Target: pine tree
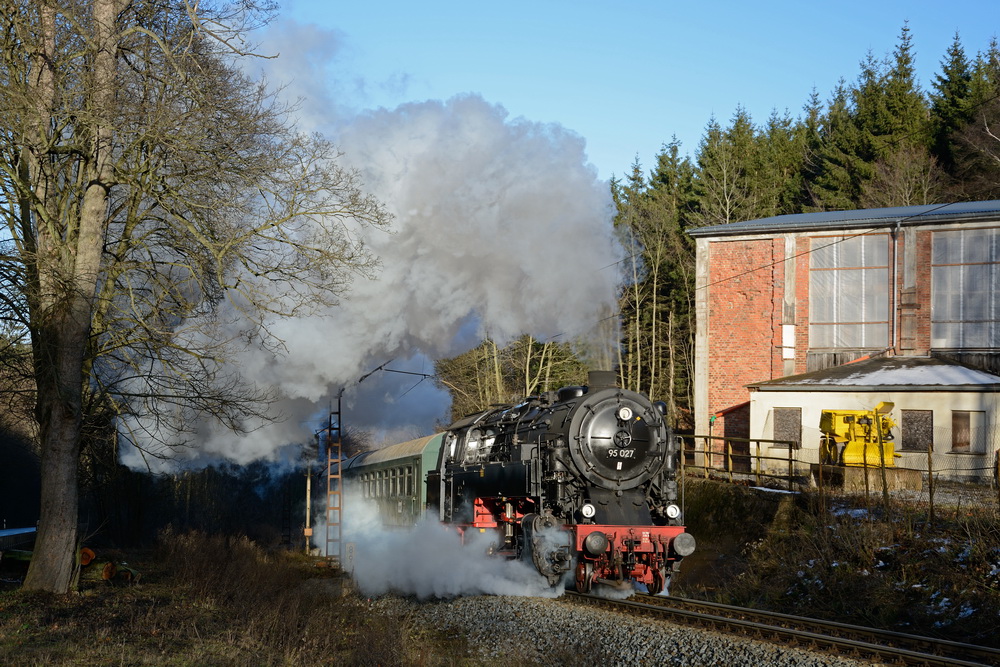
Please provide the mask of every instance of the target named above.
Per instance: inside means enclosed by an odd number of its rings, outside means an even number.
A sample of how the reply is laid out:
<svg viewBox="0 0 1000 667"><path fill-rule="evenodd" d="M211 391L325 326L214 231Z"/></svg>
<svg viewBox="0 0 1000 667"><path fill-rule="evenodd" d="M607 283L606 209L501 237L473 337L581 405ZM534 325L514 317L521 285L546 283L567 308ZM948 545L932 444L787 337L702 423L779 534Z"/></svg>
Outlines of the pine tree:
<svg viewBox="0 0 1000 667"><path fill-rule="evenodd" d="M877 157L884 157L906 144L917 146L929 146L931 137L926 98L916 79L912 41L908 25L904 24L894 55L894 59L885 76L885 107L888 117L883 153Z"/></svg>
<svg viewBox="0 0 1000 667"><path fill-rule="evenodd" d="M810 185L813 208L820 210L847 210L855 208L861 192L861 182L866 172L862 167L864 160L861 156L861 133L852 115L849 103L849 92L843 80L835 90L826 112L821 120L819 133L821 141L816 153L815 174Z"/></svg>
<svg viewBox="0 0 1000 667"><path fill-rule="evenodd" d="M942 64L941 74L935 75L931 97L931 107L933 130L933 154L945 170L950 173L954 173L955 163L953 134L971 120L972 102L972 75L971 66L957 32Z"/></svg>
<svg viewBox="0 0 1000 667"><path fill-rule="evenodd" d="M761 215L772 216L800 212L805 198L805 188L804 171L810 132L805 123L793 120L787 113L780 115L776 111L771 114L763 131L757 138L757 152L760 171L758 186L762 192Z"/></svg>

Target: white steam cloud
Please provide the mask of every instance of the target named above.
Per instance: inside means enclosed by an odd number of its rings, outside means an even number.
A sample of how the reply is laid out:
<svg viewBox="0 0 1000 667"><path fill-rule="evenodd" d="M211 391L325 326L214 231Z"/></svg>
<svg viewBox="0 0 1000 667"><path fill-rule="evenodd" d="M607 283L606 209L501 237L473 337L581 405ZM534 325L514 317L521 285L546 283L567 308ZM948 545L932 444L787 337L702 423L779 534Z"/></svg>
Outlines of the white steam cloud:
<svg viewBox="0 0 1000 667"><path fill-rule="evenodd" d="M612 234L612 205L608 185L588 162L582 137L557 125L510 118L504 108L469 93L443 101L429 101L349 114L323 96L303 100L300 118L306 129L323 129L344 152L344 164L360 170L366 187L395 214L394 232L368 231L366 241L384 267L376 280L358 280L340 306L318 317L280 322L273 330L285 343L288 353L279 359L263 351L249 353L238 364L247 379L278 390L285 420L239 438L208 424L192 457L224 458L240 463L273 456L282 444L307 442L340 389L345 388L345 424L367 430L402 428L415 424L425 433L446 414L447 396L426 382L404 396L420 377L373 378L358 386L358 377L393 358L395 368L432 374L432 360L466 351L487 335L502 342L522 334L568 341L592 331L615 307L618 273L614 265L623 255ZM276 49L293 57L272 61L301 73L288 87L293 93L322 79L324 69L308 65L310 44L325 58L338 52L338 37L304 25L282 31L296 48ZM124 460L143 466L132 451ZM283 81L282 72L270 72L271 80Z"/></svg>
<svg viewBox="0 0 1000 667"><path fill-rule="evenodd" d="M486 594L543 597L558 597L564 590L561 586L553 587L528 563L487 556L488 536L473 533L464 545L456 531L439 523L436 518L427 517L410 528L383 528L375 508L359 497L348 494L345 502L344 522L343 541L353 549L353 559L344 565L352 570L355 584L363 595L379 595L391 592L417 596L421 599ZM320 524L317 534L321 534L324 528Z"/></svg>

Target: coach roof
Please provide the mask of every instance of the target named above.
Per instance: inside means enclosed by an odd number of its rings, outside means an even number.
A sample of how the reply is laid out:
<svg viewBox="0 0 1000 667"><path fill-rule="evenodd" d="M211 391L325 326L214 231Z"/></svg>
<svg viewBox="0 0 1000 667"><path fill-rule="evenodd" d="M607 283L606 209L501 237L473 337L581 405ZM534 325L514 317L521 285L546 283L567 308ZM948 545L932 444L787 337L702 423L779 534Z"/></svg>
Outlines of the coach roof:
<svg viewBox="0 0 1000 667"><path fill-rule="evenodd" d="M936 224L982 220L1000 220L1000 200L990 200L929 205L792 214L686 230L693 237L711 237L793 232L892 227L900 225Z"/></svg>

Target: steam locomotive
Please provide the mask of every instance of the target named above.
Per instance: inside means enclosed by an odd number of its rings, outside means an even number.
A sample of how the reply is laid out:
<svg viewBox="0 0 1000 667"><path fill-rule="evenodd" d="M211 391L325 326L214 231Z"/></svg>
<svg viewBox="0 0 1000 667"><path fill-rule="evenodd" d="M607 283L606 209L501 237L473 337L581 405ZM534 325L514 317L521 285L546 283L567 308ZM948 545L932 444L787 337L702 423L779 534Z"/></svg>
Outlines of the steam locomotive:
<svg viewBox="0 0 1000 667"><path fill-rule="evenodd" d="M364 455L348 464L345 474L362 480L365 493L397 516L391 523L406 523L399 515L426 508L464 534L473 531L491 534L491 551L497 555L527 561L554 587L571 573L577 591L589 592L596 583L627 589L640 582L652 595L664 591L682 559L695 550L695 540L683 527L676 475L677 448L664 418L665 405L616 386L614 372L591 372L588 385L569 387L528 398L516 405L497 406L461 419L443 433ZM419 477L426 478L425 503L407 502L407 492L416 492Z"/></svg>

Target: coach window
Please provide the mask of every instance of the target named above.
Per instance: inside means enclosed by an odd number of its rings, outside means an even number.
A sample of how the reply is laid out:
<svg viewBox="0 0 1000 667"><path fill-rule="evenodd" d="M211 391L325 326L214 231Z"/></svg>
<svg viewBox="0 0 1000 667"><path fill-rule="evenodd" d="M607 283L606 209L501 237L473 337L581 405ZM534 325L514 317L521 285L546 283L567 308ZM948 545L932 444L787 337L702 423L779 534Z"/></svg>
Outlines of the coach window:
<svg viewBox="0 0 1000 667"><path fill-rule="evenodd" d="M405 471L405 496L412 496L414 492L413 491L413 485L414 473L413 466L406 466Z"/></svg>
<svg viewBox="0 0 1000 667"><path fill-rule="evenodd" d="M952 415L952 452L961 453L982 453L986 451L985 445L986 437L985 413L976 411L965 411L953 410Z"/></svg>

